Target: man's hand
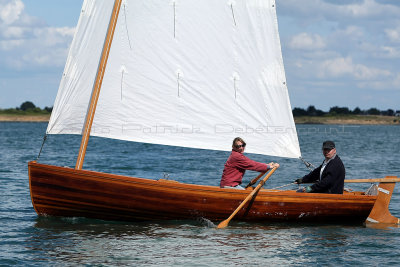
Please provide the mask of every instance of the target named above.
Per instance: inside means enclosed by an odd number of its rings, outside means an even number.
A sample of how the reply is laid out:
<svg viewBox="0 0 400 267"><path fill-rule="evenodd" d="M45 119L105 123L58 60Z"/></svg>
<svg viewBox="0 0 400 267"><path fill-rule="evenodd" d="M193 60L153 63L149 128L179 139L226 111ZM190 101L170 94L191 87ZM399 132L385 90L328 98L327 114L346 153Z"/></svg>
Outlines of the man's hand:
<svg viewBox="0 0 400 267"><path fill-rule="evenodd" d="M298 180L297 178L294 182L294 183L299 184L303 183L302 182L302 180L300 177Z"/></svg>
<svg viewBox="0 0 400 267"><path fill-rule="evenodd" d="M303 187L298 189L296 192L303 193L310 193L312 192L312 188L309 186L305 187Z"/></svg>

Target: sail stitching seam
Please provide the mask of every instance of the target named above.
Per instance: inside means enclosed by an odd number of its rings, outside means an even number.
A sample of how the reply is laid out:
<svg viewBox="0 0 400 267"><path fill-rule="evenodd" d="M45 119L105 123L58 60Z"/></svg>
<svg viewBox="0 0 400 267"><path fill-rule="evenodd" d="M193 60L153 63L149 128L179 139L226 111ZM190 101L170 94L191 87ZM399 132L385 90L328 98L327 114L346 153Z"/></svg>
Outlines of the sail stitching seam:
<svg viewBox="0 0 400 267"><path fill-rule="evenodd" d="M127 34L128 41L130 49L131 51L132 49L131 43L129 35L127 20L126 11L126 4L124 4L124 10L125 26Z"/></svg>
<svg viewBox="0 0 400 267"><path fill-rule="evenodd" d="M174 12L174 38L176 38L176 4L175 0L173 4Z"/></svg>
<svg viewBox="0 0 400 267"><path fill-rule="evenodd" d="M234 13L233 5L231 2L231 8L233 20L235 26L237 26Z"/></svg>

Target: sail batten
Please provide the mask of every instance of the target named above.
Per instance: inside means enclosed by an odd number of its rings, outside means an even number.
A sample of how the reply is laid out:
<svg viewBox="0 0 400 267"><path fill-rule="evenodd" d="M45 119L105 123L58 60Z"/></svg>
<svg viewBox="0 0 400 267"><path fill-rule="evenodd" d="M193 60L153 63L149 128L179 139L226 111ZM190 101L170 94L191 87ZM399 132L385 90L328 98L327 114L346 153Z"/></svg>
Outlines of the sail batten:
<svg viewBox="0 0 400 267"><path fill-rule="evenodd" d="M91 135L131 141L216 150L230 150L231 139L239 135L249 144L246 151L252 153L295 158L300 156L299 144L291 110L282 58L274 0L244 0L227 2L210 0L198 1L190 0L186 1L124 0L120 12L98 102ZM110 14L113 5L102 3L111 1L85 0L84 5L99 4L89 16L80 18L48 129L48 134L81 134L85 109L88 104L91 86L87 87L94 78L93 73L97 67L96 60L106 32L93 27L97 24L106 25L106 14ZM86 34L91 30L91 37Z"/></svg>

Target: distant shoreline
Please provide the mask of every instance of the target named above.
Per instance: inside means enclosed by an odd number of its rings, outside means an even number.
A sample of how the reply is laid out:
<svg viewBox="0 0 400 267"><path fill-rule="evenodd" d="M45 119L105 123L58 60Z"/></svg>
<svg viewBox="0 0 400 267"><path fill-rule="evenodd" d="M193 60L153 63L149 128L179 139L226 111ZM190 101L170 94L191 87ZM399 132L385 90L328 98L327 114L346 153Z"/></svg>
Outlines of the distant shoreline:
<svg viewBox="0 0 400 267"><path fill-rule="evenodd" d="M34 115L31 114L27 115L23 115L7 114L0 114L0 122L48 122L50 118L50 114L46 114Z"/></svg>
<svg viewBox="0 0 400 267"><path fill-rule="evenodd" d="M361 125L400 125L400 117L391 116L371 115L344 115L340 116L302 116L294 118L296 124L325 124L332 125L336 124L340 125L344 124ZM0 114L0 122L48 122L50 118L50 114L42 115L31 115L33 114L26 115Z"/></svg>
<svg viewBox="0 0 400 267"><path fill-rule="evenodd" d="M400 117L393 116L373 115L337 115L335 116L300 116L294 118L296 124L326 124L330 125L332 124L336 124L343 125L341 124L362 125L400 125Z"/></svg>

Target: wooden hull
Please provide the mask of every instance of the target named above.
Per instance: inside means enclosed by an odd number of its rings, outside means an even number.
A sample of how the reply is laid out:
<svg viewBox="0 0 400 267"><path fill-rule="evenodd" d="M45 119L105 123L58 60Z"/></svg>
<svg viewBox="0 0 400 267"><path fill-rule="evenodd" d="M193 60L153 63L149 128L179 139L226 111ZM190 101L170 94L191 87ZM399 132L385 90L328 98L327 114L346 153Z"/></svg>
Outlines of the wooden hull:
<svg viewBox="0 0 400 267"><path fill-rule="evenodd" d="M72 217L85 217L109 220L137 221L144 220L175 220L205 218L214 222L218 222L227 218L239 205L251 191L247 190L223 189L213 186L206 186L187 184L165 180L151 180L103 173L41 164L34 162L29 162L29 176L31 196L34 208L39 215L46 215ZM370 213L378 196L368 196L358 192L340 195L330 194L322 194L298 193L294 191L268 190L262 189L253 199L249 201L233 220L250 221L302 221L325 222L364 222Z"/></svg>

